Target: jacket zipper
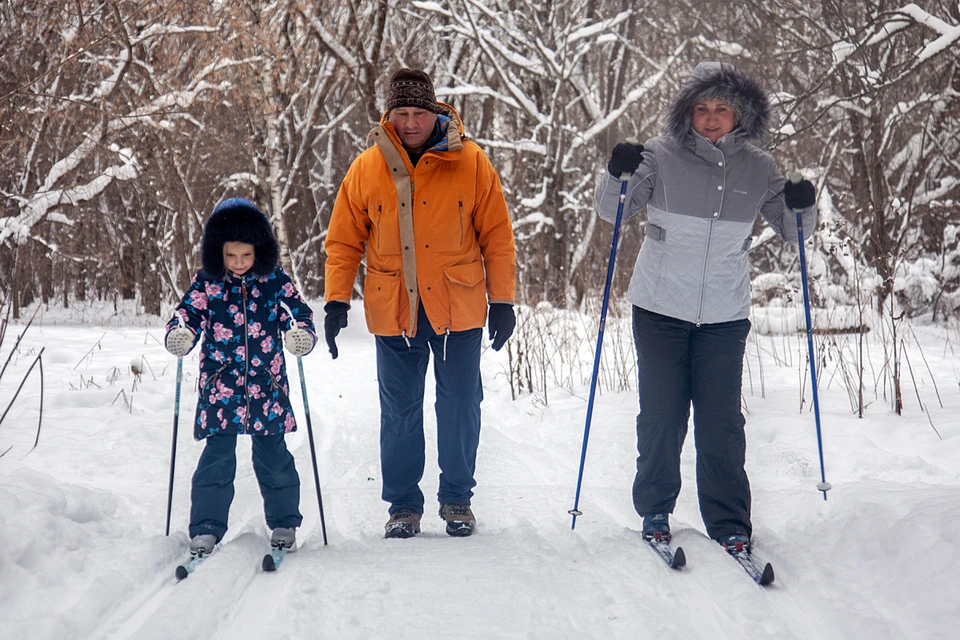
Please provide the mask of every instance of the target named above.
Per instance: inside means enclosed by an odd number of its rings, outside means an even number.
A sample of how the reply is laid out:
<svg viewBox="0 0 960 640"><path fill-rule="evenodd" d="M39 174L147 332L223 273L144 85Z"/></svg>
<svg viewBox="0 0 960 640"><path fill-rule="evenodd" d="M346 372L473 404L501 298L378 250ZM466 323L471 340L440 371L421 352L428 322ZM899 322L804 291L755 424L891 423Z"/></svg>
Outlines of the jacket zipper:
<svg viewBox="0 0 960 640"><path fill-rule="evenodd" d="M701 279L699 301L697 319L695 324L698 328L701 324L703 301L708 265L713 226L716 218L710 220L710 222L704 256L704 265ZM723 176L720 200L716 213L719 214L722 209L723 201L725 193L726 171L726 162L725 157L722 151L717 149L721 156L721 160L723 163Z"/></svg>
<svg viewBox="0 0 960 640"><path fill-rule="evenodd" d="M378 208L377 225L378 229L377 236L377 246L378 252L381 248L382 226L382 202L378 202Z"/></svg>
<svg viewBox="0 0 960 640"><path fill-rule="evenodd" d="M228 362L220 367L207 381L204 388L212 388L218 378L224 370L228 367L230 363Z"/></svg>
<svg viewBox="0 0 960 640"><path fill-rule="evenodd" d="M462 247L463 241L464 230L463 219L463 207L462 196L458 196L459 217L460 223L460 244Z"/></svg>
<svg viewBox="0 0 960 640"><path fill-rule="evenodd" d="M710 220L704 257L704 265L701 280L699 300L697 319L695 324L698 328L701 324L702 310L706 277L709 257L709 252L712 236L712 230L714 221Z"/></svg>
<svg viewBox="0 0 960 640"><path fill-rule="evenodd" d="M241 287L244 322L244 341L245 363L243 386L244 384L244 394L246 410L242 426L242 433L247 434L247 424L249 420L250 412L249 394L248 390L249 386L249 361L250 355L248 343L248 338L249 326L247 316L247 291L245 282L241 277Z"/></svg>

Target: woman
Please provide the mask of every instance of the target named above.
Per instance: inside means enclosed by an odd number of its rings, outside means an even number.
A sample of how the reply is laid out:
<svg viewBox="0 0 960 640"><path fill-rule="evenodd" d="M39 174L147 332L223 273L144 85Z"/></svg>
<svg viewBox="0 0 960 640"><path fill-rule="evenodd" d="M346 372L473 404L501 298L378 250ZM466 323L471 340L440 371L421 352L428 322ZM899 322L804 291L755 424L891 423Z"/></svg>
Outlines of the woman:
<svg viewBox="0 0 960 640"><path fill-rule="evenodd" d="M615 221L622 180L628 180L624 219L647 207L645 236L626 296L633 307L634 335L638 358L640 411L637 418L638 456L633 492L634 507L643 520L643 537L670 539L669 519L681 488L680 457L692 402L700 511L709 536L730 548L740 544L747 548L752 533L750 487L744 467L745 449L744 418L740 410L742 362L749 329L750 285L747 252L751 242L751 231L758 213L785 241L798 242L795 210L802 210L804 228L813 229L816 221L815 190L811 182L787 183L777 169L771 156L750 142L762 141L771 114L768 99L756 83L728 64L711 62L698 65L671 105L665 132L644 145L617 144L597 189L596 202L600 218Z"/></svg>

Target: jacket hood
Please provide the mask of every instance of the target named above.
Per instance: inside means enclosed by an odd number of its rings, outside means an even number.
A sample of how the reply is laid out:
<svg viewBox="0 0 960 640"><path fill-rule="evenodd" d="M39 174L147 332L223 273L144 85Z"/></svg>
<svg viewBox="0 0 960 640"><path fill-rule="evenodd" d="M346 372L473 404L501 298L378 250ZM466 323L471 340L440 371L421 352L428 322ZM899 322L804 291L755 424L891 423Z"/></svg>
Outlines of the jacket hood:
<svg viewBox="0 0 960 640"><path fill-rule="evenodd" d="M691 131L693 106L700 100L709 98L726 99L738 114L738 123L733 132L736 136L763 142L771 117L768 97L758 84L729 64L717 62L703 62L697 66L674 100L669 110L665 135L677 143L682 145Z"/></svg>
<svg viewBox="0 0 960 640"><path fill-rule="evenodd" d="M208 277L219 280L227 276L223 258L223 247L226 242L241 242L253 245L255 249L254 263L250 273L257 276L267 276L276 269L279 258L279 245L276 240L269 219L252 203L242 198L230 198L217 205L205 225L202 246L202 268Z"/></svg>
<svg viewBox="0 0 960 640"><path fill-rule="evenodd" d="M449 119L446 126L446 136L442 139L439 147L435 146L434 150L451 151L458 151L463 149L463 141L466 137L464 133L464 125L457 111L450 105L441 102L437 102L439 109L438 115ZM373 146L376 134L380 131L385 132L399 150L404 145L389 120L390 110L382 114L380 124L368 133L366 140L368 146Z"/></svg>
<svg viewBox="0 0 960 640"><path fill-rule="evenodd" d="M437 111L438 115L444 115L452 119L456 126L456 129L462 138L464 135L464 126L459 114L454 107L448 104L437 101ZM381 127L389 122L389 118L390 110L386 110L381 114L380 125Z"/></svg>

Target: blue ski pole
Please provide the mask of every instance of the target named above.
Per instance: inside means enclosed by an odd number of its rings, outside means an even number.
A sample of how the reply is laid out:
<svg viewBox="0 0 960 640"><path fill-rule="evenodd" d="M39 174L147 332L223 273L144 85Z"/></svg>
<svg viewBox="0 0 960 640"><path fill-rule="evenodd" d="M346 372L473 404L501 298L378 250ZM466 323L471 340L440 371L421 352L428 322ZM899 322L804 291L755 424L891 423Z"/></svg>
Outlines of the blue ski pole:
<svg viewBox="0 0 960 640"><path fill-rule="evenodd" d="M618 239L626 196L627 185L630 174L624 174L620 175L621 183L617 214L614 229L611 252L608 265L605 288L603 298L596 349L586 416L580 463L574 505L568 512L572 517L571 529L575 529L576 519L582 513L578 509L590 428L600 363L600 359L610 292L614 270Z"/></svg>
<svg viewBox="0 0 960 640"><path fill-rule="evenodd" d="M821 481L817 487L823 494L824 500L827 500L827 491L832 487L825 479L825 474L819 406L816 372L816 363L814 345L812 335L812 326L806 267L802 215L801 210L794 210L796 215L799 245L799 254L801 270L807 338L810 364L812 392L821 472ZM790 174L789 179L790 183L799 183L802 179L802 175L795 171Z"/></svg>
<svg viewBox="0 0 960 640"><path fill-rule="evenodd" d="M298 369L300 378L302 395L310 448L316 489L318 498L319 513L324 545L328 545L320 484L318 470L309 405L307 395L302 360L301 356L297 356Z"/></svg>
<svg viewBox="0 0 960 640"><path fill-rule="evenodd" d="M302 396L312 462L313 471L318 499L319 514L324 546L328 544L322 498L314 440L308 399L302 362L302 357L298 355L297 358L298 370L300 379ZM280 302L290 317L291 328L296 326L293 312L285 303Z"/></svg>
<svg viewBox="0 0 960 640"><path fill-rule="evenodd" d="M182 366L183 358L178 356L177 363L177 367L175 399L173 429L168 490L168 498L166 514L166 528L165 535L169 536L171 518L175 463L178 432L178 425L182 379Z"/></svg>

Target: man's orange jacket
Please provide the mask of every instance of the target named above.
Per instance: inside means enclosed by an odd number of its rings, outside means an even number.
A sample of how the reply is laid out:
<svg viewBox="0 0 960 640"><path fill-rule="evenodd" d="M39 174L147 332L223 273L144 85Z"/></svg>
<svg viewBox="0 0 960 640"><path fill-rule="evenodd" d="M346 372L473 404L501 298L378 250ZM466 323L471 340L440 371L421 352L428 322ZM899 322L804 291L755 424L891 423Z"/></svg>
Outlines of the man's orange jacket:
<svg viewBox="0 0 960 640"><path fill-rule="evenodd" d="M445 143L426 151L414 168L386 114L367 138L374 144L356 158L346 174L336 200L326 238L325 300L350 303L358 268L366 252L366 275L363 288L365 316L370 333L383 336L416 335L417 305L422 302L437 334L484 327L488 303L514 303L516 280L516 255L512 226L497 173L479 145L463 138L463 125L455 109L440 102L444 115L450 117Z"/></svg>

